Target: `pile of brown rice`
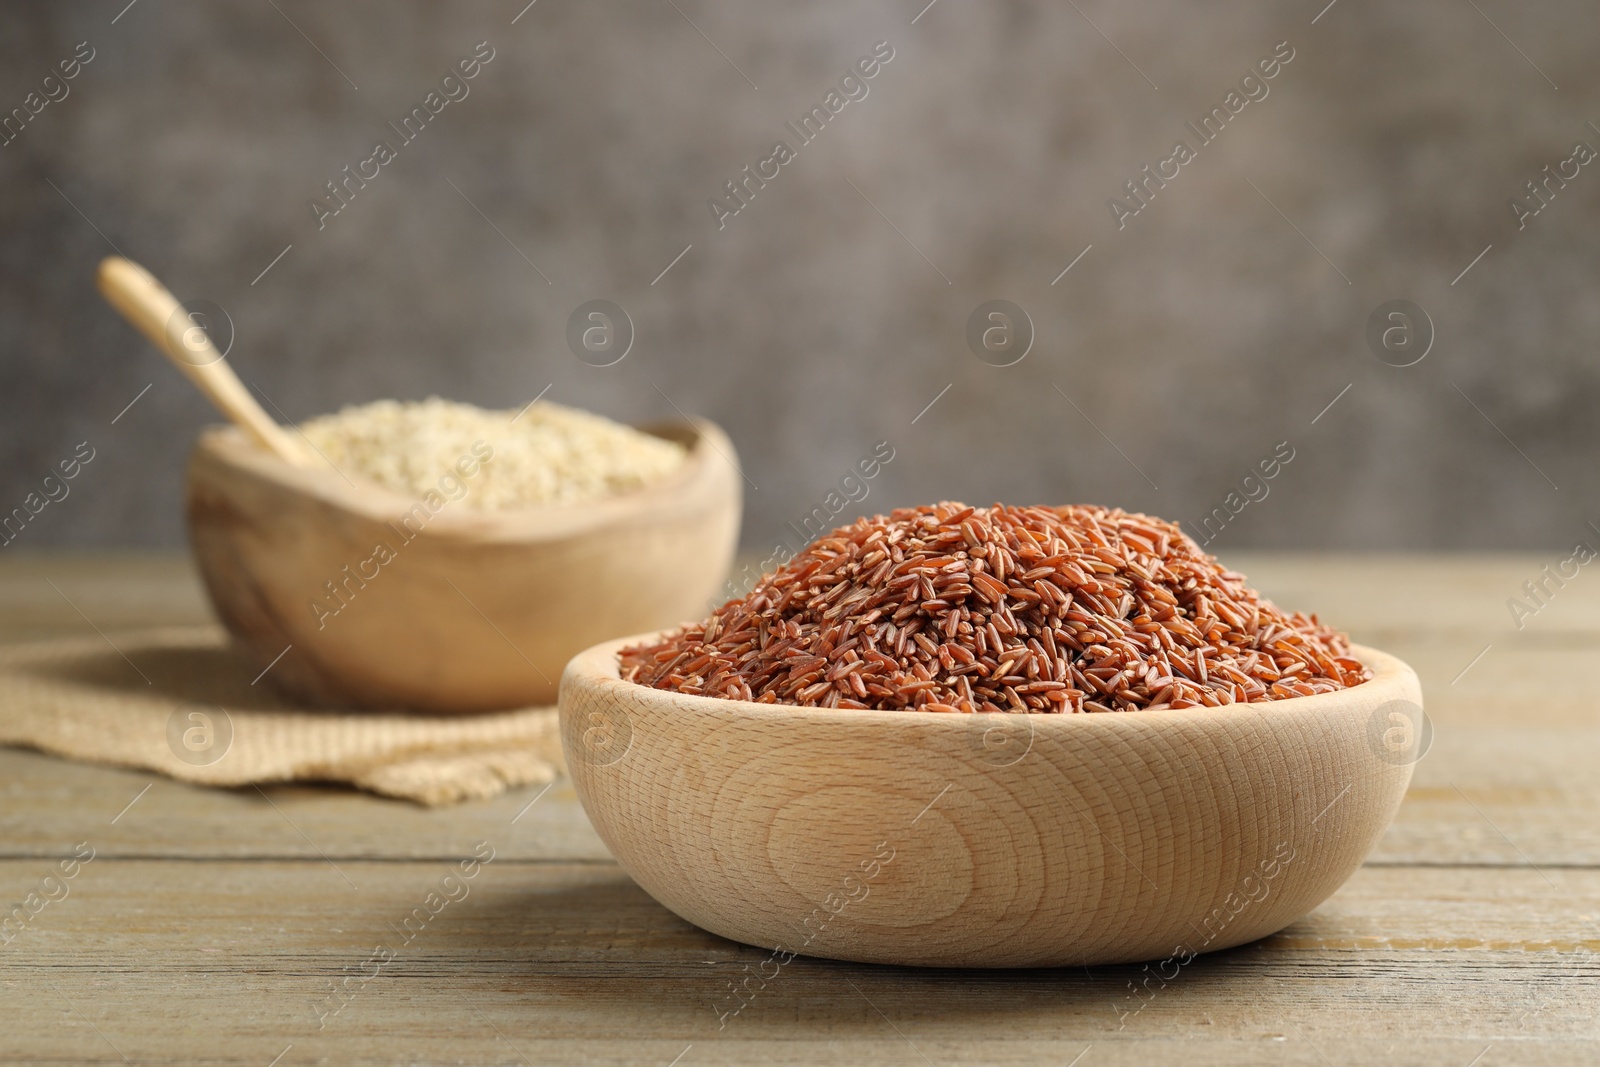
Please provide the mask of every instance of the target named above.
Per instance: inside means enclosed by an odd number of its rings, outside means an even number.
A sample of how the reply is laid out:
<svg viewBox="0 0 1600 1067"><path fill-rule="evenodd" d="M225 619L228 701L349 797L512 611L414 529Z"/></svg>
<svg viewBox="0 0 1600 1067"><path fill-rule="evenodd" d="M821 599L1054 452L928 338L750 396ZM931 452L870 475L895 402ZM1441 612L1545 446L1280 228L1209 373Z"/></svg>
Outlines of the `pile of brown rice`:
<svg viewBox="0 0 1600 1067"><path fill-rule="evenodd" d="M623 678L656 688L750 701L842 708L958 712L1104 712L1269 701L1343 689L1370 679L1370 671L1352 655L1347 637L1300 613L1282 613L1166 520L1092 506L975 508L948 502L859 520L816 541L745 596L726 603L702 623L687 625L655 644L626 648L620 654Z"/></svg>
<svg viewBox="0 0 1600 1067"><path fill-rule="evenodd" d="M463 507L482 511L591 501L640 488L674 471L686 457L685 447L590 413L541 400L520 411L495 411L432 397L422 402L382 400L306 421L300 428L316 449L347 477L361 477L407 496L422 497L464 458L484 457L462 499Z"/></svg>

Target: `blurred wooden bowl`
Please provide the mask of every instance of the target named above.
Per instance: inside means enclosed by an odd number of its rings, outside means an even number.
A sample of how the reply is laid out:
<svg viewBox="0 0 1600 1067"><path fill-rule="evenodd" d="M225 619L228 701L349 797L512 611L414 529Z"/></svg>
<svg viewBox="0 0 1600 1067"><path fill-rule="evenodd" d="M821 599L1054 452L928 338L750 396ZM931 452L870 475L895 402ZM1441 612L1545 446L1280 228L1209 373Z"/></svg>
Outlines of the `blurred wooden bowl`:
<svg viewBox="0 0 1600 1067"><path fill-rule="evenodd" d="M473 712L555 702L561 666L580 650L607 638L700 617L725 580L738 538L742 492L732 444L715 425L700 420L644 428L690 447L684 464L665 479L638 491L590 503L480 513L453 501L431 514L415 500L369 483L353 484L327 466L295 467L259 448L235 428L213 428L200 435L187 472L187 520L199 569L215 609L227 628L250 650L275 685L311 702L330 706L439 712ZM393 555L380 563L380 544Z"/></svg>
<svg viewBox="0 0 1600 1067"><path fill-rule="evenodd" d="M607 642L574 658L564 671L560 704L563 743L578 795L595 828L626 871L658 901L686 920L727 938L787 953L899 965L1010 967L1094 964L1161 959L1166 971L1197 955L1275 933L1319 905L1355 871L1389 824L1405 792L1424 731L1419 682L1406 663L1373 649L1355 649L1376 677L1349 690L1263 704L1117 714L964 716L923 712L835 711L680 695L619 680L617 650L636 639Z"/></svg>

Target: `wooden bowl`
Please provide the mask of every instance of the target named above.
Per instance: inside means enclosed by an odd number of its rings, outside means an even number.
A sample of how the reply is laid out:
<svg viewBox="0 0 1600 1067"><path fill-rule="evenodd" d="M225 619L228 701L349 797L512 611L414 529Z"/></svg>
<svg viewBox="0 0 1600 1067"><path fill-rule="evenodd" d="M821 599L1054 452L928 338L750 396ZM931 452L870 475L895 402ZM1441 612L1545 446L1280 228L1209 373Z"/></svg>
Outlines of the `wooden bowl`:
<svg viewBox="0 0 1600 1067"><path fill-rule="evenodd" d="M187 519L199 569L219 617L264 668L292 645L268 675L279 687L314 703L343 707L472 712L555 702L560 668L573 654L603 639L701 616L726 577L738 537L742 493L731 442L708 421L645 428L690 447L684 464L665 479L638 491L590 503L485 513L448 501L433 514L409 497L366 483L353 485L332 468L295 468L252 444L234 427L210 429L199 437L187 474Z"/></svg>
<svg viewBox="0 0 1600 1067"><path fill-rule="evenodd" d="M1261 704L1117 714L964 716L924 712L836 711L687 696L620 681L616 651L636 638L590 648L566 665L560 699L562 737L577 794L597 831L625 870L667 909L714 934L785 953L899 965L1007 967L1097 964L1169 958L1175 968L1199 952L1234 946L1276 932L1316 907L1356 870L1390 822L1405 792L1423 726L1418 679L1406 663L1373 649L1354 650L1376 676L1350 690Z"/></svg>

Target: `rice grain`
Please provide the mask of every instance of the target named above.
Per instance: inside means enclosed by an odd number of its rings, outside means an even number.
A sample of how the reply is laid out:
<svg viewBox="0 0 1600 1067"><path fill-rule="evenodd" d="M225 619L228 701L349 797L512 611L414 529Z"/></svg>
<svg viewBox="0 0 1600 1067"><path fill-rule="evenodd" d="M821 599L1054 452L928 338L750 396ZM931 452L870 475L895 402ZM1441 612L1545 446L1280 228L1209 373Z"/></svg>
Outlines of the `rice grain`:
<svg viewBox="0 0 1600 1067"><path fill-rule="evenodd" d="M1348 638L1308 615L1284 613L1206 553L1174 524L1149 516L1091 506L978 508L947 502L858 520L817 540L741 598L727 602L703 622L686 625L653 644L625 648L619 656L623 678L656 688L731 699L819 707L944 712L1110 712L1264 702L1339 690L1371 679L1370 671L1351 654Z"/></svg>
<svg viewBox="0 0 1600 1067"><path fill-rule="evenodd" d="M378 401L310 420L299 428L336 469L415 498L429 492L480 440L493 447L493 455L472 478L461 506L480 511L591 501L640 488L676 470L687 454L683 446L590 413L540 400L522 412L489 410L432 397L422 402Z"/></svg>

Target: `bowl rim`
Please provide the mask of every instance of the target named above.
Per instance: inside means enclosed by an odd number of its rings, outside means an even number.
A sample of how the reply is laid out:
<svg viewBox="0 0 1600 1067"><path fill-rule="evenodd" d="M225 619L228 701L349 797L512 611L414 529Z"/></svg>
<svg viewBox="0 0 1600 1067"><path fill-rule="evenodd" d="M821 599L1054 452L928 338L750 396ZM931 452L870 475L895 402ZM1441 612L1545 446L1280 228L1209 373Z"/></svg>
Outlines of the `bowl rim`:
<svg viewBox="0 0 1600 1067"><path fill-rule="evenodd" d="M606 641L577 654L565 667L560 684L560 706L565 712L568 681L597 689L628 692L633 703L648 702L675 704L687 710L737 717L883 725L916 725L918 729L964 727L974 721L1017 720L1029 723L1031 729L1063 729L1087 728L1090 723L1136 728L1139 723L1238 721L1244 716L1316 715L1361 708L1363 715L1391 700L1405 699L1422 707L1421 687L1414 670L1400 658L1372 647L1351 643L1352 654L1373 671L1373 677L1359 685L1315 695L1208 707L1147 710L1125 713L1062 714L1041 712L957 714L911 710L835 709L786 704L767 704L658 689L622 679L617 651L628 645L647 642L671 631L665 630Z"/></svg>
<svg viewBox="0 0 1600 1067"><path fill-rule="evenodd" d="M646 514L669 511L699 497L694 491L722 476L716 465L724 462L738 470L732 444L717 424L700 417L647 421L632 428L686 445L687 453L682 463L664 477L633 490L596 500L520 507L491 511L445 508L432 514L417 536L480 541L518 541L571 535ZM206 426L198 435L192 448L187 479L192 486L196 466L202 459L255 476L281 490L309 497L324 505L378 523L399 523L422 501L375 483L347 480L335 467L296 467L255 445L238 427L226 424Z"/></svg>

